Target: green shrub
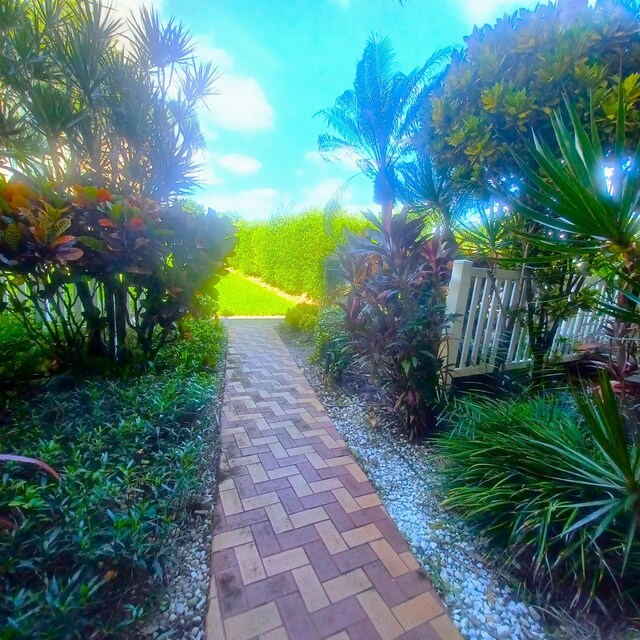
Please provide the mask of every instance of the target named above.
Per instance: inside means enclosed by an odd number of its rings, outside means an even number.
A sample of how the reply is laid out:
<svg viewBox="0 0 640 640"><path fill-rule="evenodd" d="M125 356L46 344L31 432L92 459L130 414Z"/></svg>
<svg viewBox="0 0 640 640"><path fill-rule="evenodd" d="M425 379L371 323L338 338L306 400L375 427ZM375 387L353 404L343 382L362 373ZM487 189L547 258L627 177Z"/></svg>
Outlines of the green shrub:
<svg viewBox="0 0 640 640"><path fill-rule="evenodd" d="M20 383L29 381L43 373L44 363L44 357L42 352L34 343L17 320L6 314L0 314L0 390L0 397L11 386L16 386Z"/></svg>
<svg viewBox="0 0 640 640"><path fill-rule="evenodd" d="M349 346L349 336L345 328L346 324L346 315L343 309L336 305L321 308L318 315L314 333L314 352L311 359L323 365L326 374L337 381L347 367L354 361L355 354Z"/></svg>
<svg viewBox="0 0 640 640"><path fill-rule="evenodd" d="M526 568L527 576L576 595L573 604L588 602L597 594L603 601L615 594L637 599L640 591L637 578L640 573L640 448L626 433L610 384L606 381L593 396L577 395L577 403L568 395L548 395L527 399L491 400L469 397L457 403L453 417L456 427L451 434L437 439L446 464L444 476L447 493L445 504L456 510L483 534L510 550L515 565Z"/></svg>
<svg viewBox="0 0 640 640"><path fill-rule="evenodd" d="M256 276L286 292L297 295L305 293L318 301L325 295L324 272L324 260L334 252L337 245L344 242L344 227L359 235L369 224L362 216L337 215L332 223L331 233L326 232L323 211L312 210L296 215L280 215L263 222L239 222L238 243L230 262L231 266L246 274Z"/></svg>
<svg viewBox="0 0 640 640"><path fill-rule="evenodd" d="M81 368L98 359L107 359L115 363L128 363L127 334L134 332L139 349L147 362L153 360L161 346L172 336L176 323L190 311L202 312L202 294L213 295L225 262L235 244L235 228L228 217L220 217L211 210L207 215L195 216L182 210L179 205L169 206L147 199L126 198L94 186L77 187L72 191L59 184L44 184L36 189L21 183L7 182L0 175L0 277L0 312L5 310L18 319L35 344L63 366Z"/></svg>
<svg viewBox="0 0 640 640"><path fill-rule="evenodd" d="M303 331L312 331L315 327L317 323L319 311L319 306L308 303L300 303L288 310L285 316L284 323L287 327Z"/></svg>
<svg viewBox="0 0 640 640"><path fill-rule="evenodd" d="M185 507L196 493L207 440L207 420L197 417L215 392L216 368L222 353L223 329L218 321L190 321L182 325L182 338L161 350L153 370L136 379L87 381L65 386L53 378L48 391L16 405L4 415L0 431L0 450L40 458L62 474L60 483L31 466L3 463L0 481L0 615L3 639L98 638L123 637L144 611L146 592L162 576L168 534L180 523Z"/></svg>
<svg viewBox="0 0 640 640"><path fill-rule="evenodd" d="M495 24L476 28L465 40L465 48L452 56L452 61L440 86L429 98L424 136L439 173L453 175L463 188L476 187L476 192L483 200L488 196L486 181L491 182L493 191L499 183L507 193L517 184L518 190L535 187L519 170L512 156L526 157L531 131L556 154L561 148L555 141L549 113L563 104L563 94L574 104L583 122L589 122L592 104L595 118L601 123L609 142L614 141L618 86L622 78L625 93L628 135L634 150L640 138L639 100L637 71L640 64L640 13L631 8L638 3L615 0L598 0L594 2L576 2L576 12L563 8L561 3L539 3L534 10L522 9L498 18Z"/></svg>

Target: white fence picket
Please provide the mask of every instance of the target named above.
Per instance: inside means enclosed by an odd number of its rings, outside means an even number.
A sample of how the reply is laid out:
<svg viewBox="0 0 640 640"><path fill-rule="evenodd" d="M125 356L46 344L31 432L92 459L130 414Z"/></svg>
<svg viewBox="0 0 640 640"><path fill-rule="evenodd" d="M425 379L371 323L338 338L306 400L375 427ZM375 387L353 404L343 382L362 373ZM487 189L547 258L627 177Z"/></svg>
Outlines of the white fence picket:
<svg viewBox="0 0 640 640"><path fill-rule="evenodd" d="M520 299L523 285L522 273L518 271L496 270L492 277L487 269L474 267L472 261L458 259L454 262L447 300L447 313L455 318L448 329L443 356L449 377L461 377L490 372L494 369L500 351L504 351L504 369L526 368L532 361L529 354L526 327L520 317L513 321L508 343L502 344L503 334L507 329L510 314L517 312L522 303ZM592 311L581 311L561 323L550 354L566 362L580 357L576 347L585 340L598 338L606 318ZM602 291L604 286L594 278L587 278L585 285L596 286Z"/></svg>

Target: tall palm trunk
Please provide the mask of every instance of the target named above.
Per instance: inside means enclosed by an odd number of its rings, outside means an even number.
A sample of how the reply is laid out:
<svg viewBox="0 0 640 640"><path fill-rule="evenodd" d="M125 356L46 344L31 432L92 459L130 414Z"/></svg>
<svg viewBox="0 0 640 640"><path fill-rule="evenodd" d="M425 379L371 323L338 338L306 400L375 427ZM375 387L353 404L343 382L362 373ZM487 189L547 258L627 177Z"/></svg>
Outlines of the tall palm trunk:
<svg viewBox="0 0 640 640"><path fill-rule="evenodd" d="M381 211L383 223L385 231L390 232L391 230L391 224L393 213L393 200L382 202L381 207Z"/></svg>
<svg viewBox="0 0 640 640"><path fill-rule="evenodd" d="M395 199L395 189L389 177L387 167L384 163L380 168L374 183L374 201L381 205L381 212L384 229L390 233L393 213L393 207Z"/></svg>

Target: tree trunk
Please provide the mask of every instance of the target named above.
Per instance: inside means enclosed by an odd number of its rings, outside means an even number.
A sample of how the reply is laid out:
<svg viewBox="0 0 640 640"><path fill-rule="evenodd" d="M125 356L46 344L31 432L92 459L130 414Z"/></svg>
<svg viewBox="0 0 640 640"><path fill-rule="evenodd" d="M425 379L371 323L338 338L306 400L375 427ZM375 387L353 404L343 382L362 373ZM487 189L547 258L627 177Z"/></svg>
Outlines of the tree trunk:
<svg viewBox="0 0 640 640"><path fill-rule="evenodd" d="M114 292L115 320L116 338L116 359L120 360L123 356L125 344L128 317L127 294L127 288L125 283L117 282Z"/></svg>
<svg viewBox="0 0 640 640"><path fill-rule="evenodd" d="M94 303L88 283L80 280L75 286L83 308L87 327L88 352L90 356L96 357L105 355L105 350L101 335L100 318L100 312Z"/></svg>
<svg viewBox="0 0 640 640"><path fill-rule="evenodd" d="M105 306L107 326L107 354L110 359L115 359L116 353L116 339L115 316L115 300L113 287L111 283L107 280L104 285Z"/></svg>
<svg viewBox="0 0 640 640"><path fill-rule="evenodd" d="M382 217L384 229L388 232L392 231L391 230L391 223L393 212L393 201L382 202L381 209Z"/></svg>

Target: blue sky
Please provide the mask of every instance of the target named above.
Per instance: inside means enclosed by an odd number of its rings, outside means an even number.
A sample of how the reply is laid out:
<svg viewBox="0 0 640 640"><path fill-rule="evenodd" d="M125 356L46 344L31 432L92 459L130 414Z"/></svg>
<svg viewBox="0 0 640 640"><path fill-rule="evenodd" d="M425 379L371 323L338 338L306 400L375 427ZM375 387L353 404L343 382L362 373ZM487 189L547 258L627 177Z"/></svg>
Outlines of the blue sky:
<svg viewBox="0 0 640 640"><path fill-rule="evenodd" d="M323 207L337 187L356 171L348 160L328 165L317 153L317 135L325 131L323 120L312 115L329 104L354 82L355 65L371 32L390 37L397 55L398 68L405 72L424 63L437 47L460 44L476 23L492 22L497 16L521 6L535 6L535 1L523 0L406 0L402 6L396 0L188 0L159 0L153 4L164 17L174 15L188 27L198 43L198 55L215 62L222 74L219 84L220 95L210 98L201 118L208 145L203 155L203 188L194 195L200 202L219 211L235 210L247 218L265 218L278 209ZM366 177L354 179L343 203L353 211L372 207L372 188ZM142 0L113 0L122 9L134 7Z"/></svg>

